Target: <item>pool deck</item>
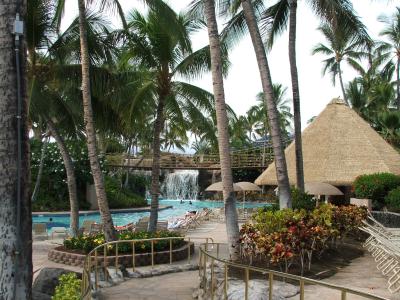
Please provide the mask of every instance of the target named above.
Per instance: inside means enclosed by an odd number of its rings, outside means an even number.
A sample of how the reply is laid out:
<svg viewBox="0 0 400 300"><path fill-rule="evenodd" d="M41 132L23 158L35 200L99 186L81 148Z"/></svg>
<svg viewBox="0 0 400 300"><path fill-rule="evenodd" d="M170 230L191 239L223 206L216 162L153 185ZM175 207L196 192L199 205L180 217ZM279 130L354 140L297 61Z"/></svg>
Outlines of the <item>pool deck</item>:
<svg viewBox="0 0 400 300"><path fill-rule="evenodd" d="M110 209L111 214L112 213L133 213L144 212L148 212L152 211L150 206L146 206L144 207L133 208L119 209ZM68 215L71 213L68 211L62 211L60 212L32 212L32 216L55 216ZM79 211L79 215L91 215L99 213L99 210L88 210L84 211ZM159 207L159 211L172 208L174 206L170 205L164 206L165 205L160 205Z"/></svg>

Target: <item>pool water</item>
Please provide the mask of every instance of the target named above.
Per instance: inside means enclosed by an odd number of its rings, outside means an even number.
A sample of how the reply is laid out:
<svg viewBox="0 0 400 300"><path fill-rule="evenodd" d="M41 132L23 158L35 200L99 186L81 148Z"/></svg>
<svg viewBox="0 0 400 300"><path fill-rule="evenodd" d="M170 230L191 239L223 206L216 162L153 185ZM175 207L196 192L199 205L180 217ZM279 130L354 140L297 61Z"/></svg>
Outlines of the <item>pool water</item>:
<svg viewBox="0 0 400 300"><path fill-rule="evenodd" d="M221 201L194 200L191 205L188 200L184 200L182 204L179 200L160 200L158 204L165 206L173 206L172 208L159 211L159 220L167 220L184 215L187 211L200 210L203 208L218 208L223 207L223 202ZM69 227L70 219L69 214L64 215L48 216L42 215L36 215L32 217L33 223L47 223L49 229L53 227ZM143 217L149 216L150 212L125 212L121 213L112 213L114 225L119 226L125 225L129 223L136 222ZM81 214L79 218L79 224L82 225L85 220L93 220L100 223L100 216L98 212L94 214ZM269 204L255 203L246 203L245 208L261 207ZM242 207L242 203L238 203L238 207ZM50 217L53 220L50 222Z"/></svg>

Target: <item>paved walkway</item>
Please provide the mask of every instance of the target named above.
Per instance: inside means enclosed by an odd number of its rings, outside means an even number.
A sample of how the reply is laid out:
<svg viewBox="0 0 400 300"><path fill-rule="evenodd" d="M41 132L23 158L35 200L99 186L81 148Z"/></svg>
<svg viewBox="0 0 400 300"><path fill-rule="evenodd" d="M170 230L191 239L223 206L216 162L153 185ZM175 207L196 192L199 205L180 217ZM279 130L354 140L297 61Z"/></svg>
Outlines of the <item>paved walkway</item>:
<svg viewBox="0 0 400 300"><path fill-rule="evenodd" d="M132 279L113 287L102 290L102 300L108 300L131 299L144 300L151 299L158 300L177 299L181 300L192 299L192 293L198 282L198 271L188 271L190 272L176 273L141 279ZM370 255L368 254L353 260L348 266L340 268L334 276L323 280L330 283L345 286L381 296L393 300L400 300L400 295L392 295L388 292L386 279L377 271L375 263ZM34 271L38 270L43 267L57 267L69 269L80 272L82 268L63 265L52 262L47 259L47 253L49 249L54 247L62 241L60 240L35 241L33 245L34 250L33 255ZM215 242L226 243L226 237L225 224L221 223L207 223L187 235L191 237L212 237ZM332 300L340 299L340 294L319 286L305 286L306 295L305 299L318 300ZM347 299L361 299L360 297L348 296ZM198 258L197 253L193 259L194 262ZM291 299L297 299L300 297L295 297Z"/></svg>

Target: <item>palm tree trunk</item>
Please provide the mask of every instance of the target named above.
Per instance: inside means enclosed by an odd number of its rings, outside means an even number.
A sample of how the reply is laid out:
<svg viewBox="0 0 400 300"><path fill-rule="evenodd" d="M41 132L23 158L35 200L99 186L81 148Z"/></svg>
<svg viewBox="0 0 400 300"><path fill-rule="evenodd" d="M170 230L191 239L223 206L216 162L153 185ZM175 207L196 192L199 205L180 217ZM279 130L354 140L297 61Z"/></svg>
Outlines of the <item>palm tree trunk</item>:
<svg viewBox="0 0 400 300"><path fill-rule="evenodd" d="M159 201L158 203L159 195L159 187L160 165L160 157L161 153L160 146L160 136L163 128L164 118L165 97L161 96L158 103L157 110L156 119L154 124L153 141L153 153L152 168L151 191L151 210L149 224L149 228L148 228L150 232L155 232L157 227L158 215Z"/></svg>
<svg viewBox="0 0 400 300"><path fill-rule="evenodd" d="M297 0L290 0L289 3L290 12L289 17L289 56L292 85L294 120L295 145L296 167L296 176L297 188L302 191L304 191L304 179L303 158L302 147L301 124L300 97L298 78L297 64L296 59L296 43L297 11Z"/></svg>
<svg viewBox="0 0 400 300"><path fill-rule="evenodd" d="M84 113L84 120L86 132L87 144L91 170L92 172L99 209L104 230L105 238L108 242L116 239L116 232L114 227L107 200L104 184L104 180L97 153L96 136L94 125L91 101L90 79L90 75L89 71L90 65L87 40L85 4L84 0L78 0L79 14L79 22L80 40L81 54L82 76L82 93Z"/></svg>
<svg viewBox="0 0 400 300"><path fill-rule="evenodd" d="M344 100L347 105L350 106L348 101L347 96L345 92L344 84L343 83L342 74L340 62L338 62L338 67L339 79L341 87Z"/></svg>
<svg viewBox="0 0 400 300"><path fill-rule="evenodd" d="M397 109L400 110L400 54L397 60L397 66L396 70L397 78L397 82L396 86L397 92Z"/></svg>
<svg viewBox="0 0 400 300"><path fill-rule="evenodd" d="M212 77L217 121L218 142L223 189L223 195L225 206L226 225L229 253L232 260L239 260L239 234L238 217L236 207L236 200L233 188L233 182L230 155L228 123L225 100L222 70L222 64L220 43L216 18L214 0L203 0L204 2L210 48Z"/></svg>
<svg viewBox="0 0 400 300"><path fill-rule="evenodd" d="M46 150L48 141L48 137L45 137L44 141L42 143L41 151L41 155L40 159L38 172L33 192L31 197L31 201L34 202L36 199L39 192L41 180L43 172L44 162L46 154Z"/></svg>
<svg viewBox="0 0 400 300"><path fill-rule="evenodd" d="M79 206L77 194L77 186L75 172L72 160L67 148L64 140L58 131L54 123L50 120L48 120L47 123L49 129L56 142L62 156L63 161L66 172L69 197L70 205L70 225L71 233L74 237L78 235L79 225Z"/></svg>
<svg viewBox="0 0 400 300"><path fill-rule="evenodd" d="M270 127L270 132L272 140L279 191L279 195L280 209L284 208L291 207L291 196L286 161L282 140L279 115L274 99L272 85L272 81L265 49L258 26L252 5L250 0L241 0L242 4L243 10L252 41L256 56L262 83L266 108Z"/></svg>
<svg viewBox="0 0 400 300"><path fill-rule="evenodd" d="M0 200L0 238L1 242L0 263L0 283L1 299L31 299L32 295L32 230L31 203L29 195L29 188L30 184L28 121L28 99L26 91L26 51L25 36L20 36L18 46L11 32L17 11L23 19L26 13L26 1L20 1L18 10L17 1L0 1L0 42L2 46L0 50L0 70L1 74L0 89ZM17 58L21 62L18 69L16 62Z"/></svg>

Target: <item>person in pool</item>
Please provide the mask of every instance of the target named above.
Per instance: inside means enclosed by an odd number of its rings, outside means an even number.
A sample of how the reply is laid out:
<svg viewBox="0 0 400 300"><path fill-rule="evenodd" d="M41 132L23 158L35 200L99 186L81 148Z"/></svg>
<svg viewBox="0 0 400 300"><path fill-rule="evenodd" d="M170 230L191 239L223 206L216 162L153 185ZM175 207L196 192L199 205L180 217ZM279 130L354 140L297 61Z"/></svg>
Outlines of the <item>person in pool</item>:
<svg viewBox="0 0 400 300"><path fill-rule="evenodd" d="M192 201L190 200L189 199L189 204L192 205Z"/></svg>
<svg viewBox="0 0 400 300"><path fill-rule="evenodd" d="M183 204L183 200L181 198L180 203L181 204Z"/></svg>

